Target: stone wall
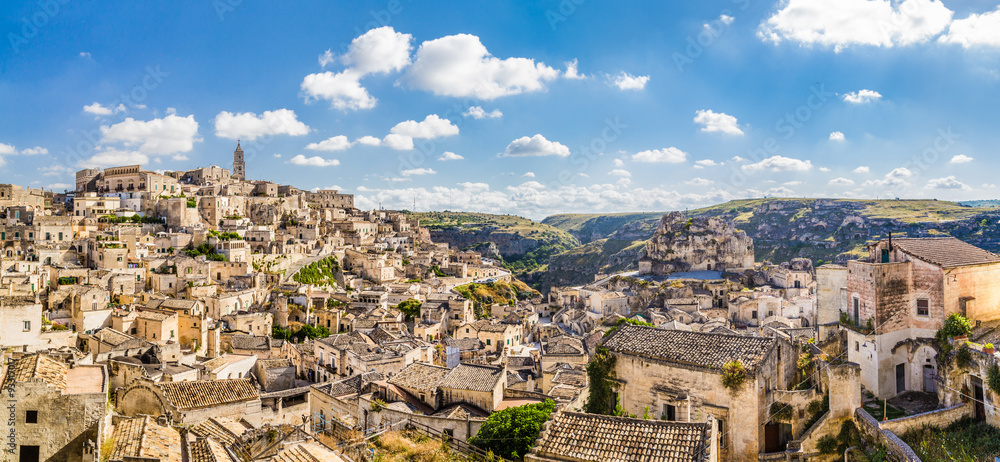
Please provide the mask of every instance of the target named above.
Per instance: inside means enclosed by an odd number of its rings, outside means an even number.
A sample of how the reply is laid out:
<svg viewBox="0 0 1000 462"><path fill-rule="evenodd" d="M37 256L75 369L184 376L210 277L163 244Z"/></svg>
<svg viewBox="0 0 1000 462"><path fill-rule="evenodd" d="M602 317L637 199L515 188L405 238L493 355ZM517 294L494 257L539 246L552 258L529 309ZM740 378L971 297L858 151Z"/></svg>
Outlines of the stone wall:
<svg viewBox="0 0 1000 462"><path fill-rule="evenodd" d="M362 418L362 424L364 428L376 427L386 423L395 424L400 422L409 421L415 422L431 428L440 432L450 432L454 438L466 441L477 434L484 423L486 419L456 419L415 414L386 408L379 412L371 411L371 395L365 395L358 400L360 414Z"/></svg>
<svg viewBox="0 0 1000 462"><path fill-rule="evenodd" d="M919 458L909 446L904 442L893 432L889 430L881 428L880 423L862 408L858 408L855 412L854 417L855 422L859 430L866 440L873 441L875 445L884 445L889 455L895 460L905 462L922 462Z"/></svg>
<svg viewBox="0 0 1000 462"><path fill-rule="evenodd" d="M964 417L969 417L973 415L973 409L971 404L960 404L947 408L941 409L896 419L880 422L880 428L891 431L898 435L902 435L912 430L916 430L926 426L943 428Z"/></svg>

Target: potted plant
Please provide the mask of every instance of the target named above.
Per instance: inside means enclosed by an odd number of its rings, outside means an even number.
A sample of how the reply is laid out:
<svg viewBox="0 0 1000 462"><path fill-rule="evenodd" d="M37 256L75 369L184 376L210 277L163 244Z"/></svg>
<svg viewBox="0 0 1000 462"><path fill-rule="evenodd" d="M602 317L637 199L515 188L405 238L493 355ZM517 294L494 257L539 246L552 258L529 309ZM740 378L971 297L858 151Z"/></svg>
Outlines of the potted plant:
<svg viewBox="0 0 1000 462"><path fill-rule="evenodd" d="M992 343L986 343L983 347L983 352L989 355L993 355L995 351L994 346Z"/></svg>

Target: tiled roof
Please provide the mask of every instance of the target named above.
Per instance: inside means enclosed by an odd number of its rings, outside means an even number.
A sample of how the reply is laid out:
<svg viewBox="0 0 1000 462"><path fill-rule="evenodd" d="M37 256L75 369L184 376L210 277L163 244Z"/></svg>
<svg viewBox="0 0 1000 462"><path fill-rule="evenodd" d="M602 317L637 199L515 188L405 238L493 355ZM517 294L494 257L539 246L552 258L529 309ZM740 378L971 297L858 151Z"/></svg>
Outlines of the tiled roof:
<svg viewBox="0 0 1000 462"><path fill-rule="evenodd" d="M342 396L360 393L367 385L374 381L381 381L385 379L384 374L377 372L364 372L366 373L357 374L346 379L340 381L317 386L322 391L333 396Z"/></svg>
<svg viewBox="0 0 1000 462"><path fill-rule="evenodd" d="M162 391L165 397L179 410L187 410L238 402L259 399L259 394L252 378L245 378L205 381L165 382L156 384Z"/></svg>
<svg viewBox="0 0 1000 462"><path fill-rule="evenodd" d="M565 336L560 336L549 339L543 346L543 354L550 355L585 355L586 351L582 340L576 338Z"/></svg>
<svg viewBox="0 0 1000 462"><path fill-rule="evenodd" d="M189 448L190 462L229 462L232 460L229 456L224 447L217 441L210 438L203 438L190 443Z"/></svg>
<svg viewBox="0 0 1000 462"><path fill-rule="evenodd" d="M257 336L241 334L232 335L231 344L233 349L250 350L266 350L270 349L270 338L267 336Z"/></svg>
<svg viewBox="0 0 1000 462"><path fill-rule="evenodd" d="M508 324L498 323L491 322L490 320L481 320L473 322L473 325L477 330L487 332L505 332L509 326Z"/></svg>
<svg viewBox="0 0 1000 462"><path fill-rule="evenodd" d="M653 358L679 364L721 370L725 363L735 360L740 360L748 371L754 371L774 345L775 339L745 336L716 334L662 329L628 324L622 324L614 334L604 340L603 345L611 351Z"/></svg>
<svg viewBox="0 0 1000 462"><path fill-rule="evenodd" d="M527 382L527 380L518 373L513 371L508 371L506 377L506 387L511 387L517 384Z"/></svg>
<svg viewBox="0 0 1000 462"><path fill-rule="evenodd" d="M112 438L114 445L110 459L112 461L121 461L127 458L146 458L163 462L182 462L181 445L181 436L175 428L160 425L147 416L142 418L122 419L115 428Z"/></svg>
<svg viewBox="0 0 1000 462"><path fill-rule="evenodd" d="M609 462L651 462L656 461L691 462L708 460L710 429L708 424L672 422L626 418L568 412L559 412L545 426L532 452L543 458L573 461L583 460Z"/></svg>
<svg viewBox="0 0 1000 462"><path fill-rule="evenodd" d="M317 443L311 441L300 443L280 452L271 460L275 462L343 462L344 460L328 449Z"/></svg>
<svg viewBox="0 0 1000 462"><path fill-rule="evenodd" d="M440 384L440 387L463 390L482 391L492 391L495 387L498 381L505 378L503 369L494 367L466 364L463 363L451 370Z"/></svg>
<svg viewBox="0 0 1000 462"><path fill-rule="evenodd" d="M67 385L66 378L69 367L64 363L44 354L36 354L25 356L15 362L9 366L3 384L3 389L7 389L10 383L23 382L31 378L36 378L43 379L48 385L61 390L66 390Z"/></svg>
<svg viewBox="0 0 1000 462"><path fill-rule="evenodd" d="M1000 256L952 237L943 237L941 238L911 238L893 239L892 243L903 251L920 259L945 268L992 263L1000 263Z"/></svg>
<svg viewBox="0 0 1000 462"><path fill-rule="evenodd" d="M139 318L147 319L155 321L162 321L177 315L174 313L166 313L157 311L147 310L142 310L137 314Z"/></svg>
<svg viewBox="0 0 1000 462"><path fill-rule="evenodd" d="M523 368L534 368L535 364L534 358L529 356L507 356L507 362L508 368L520 369Z"/></svg>
<svg viewBox="0 0 1000 462"><path fill-rule="evenodd" d="M449 346L458 347L460 351L477 351L482 349L482 342L477 338L465 338L461 339L449 338L445 338L445 344Z"/></svg>
<svg viewBox="0 0 1000 462"><path fill-rule="evenodd" d="M105 327L95 332L92 336L103 342L113 346L121 344L130 340L134 340L136 338L113 329Z"/></svg>
<svg viewBox="0 0 1000 462"><path fill-rule="evenodd" d="M419 363L412 363L388 381L391 384L404 388L432 391L436 389L450 372L448 368Z"/></svg>
<svg viewBox="0 0 1000 462"><path fill-rule="evenodd" d="M571 369L564 369L556 372L555 376L552 379L552 383L557 383L571 385L577 387L584 387L587 382L587 377L583 371Z"/></svg>
<svg viewBox="0 0 1000 462"><path fill-rule="evenodd" d="M232 446L234 443L247 429L243 424L229 418L223 417L213 417L192 427L190 431L197 436L205 438L212 438L217 440L228 446Z"/></svg>

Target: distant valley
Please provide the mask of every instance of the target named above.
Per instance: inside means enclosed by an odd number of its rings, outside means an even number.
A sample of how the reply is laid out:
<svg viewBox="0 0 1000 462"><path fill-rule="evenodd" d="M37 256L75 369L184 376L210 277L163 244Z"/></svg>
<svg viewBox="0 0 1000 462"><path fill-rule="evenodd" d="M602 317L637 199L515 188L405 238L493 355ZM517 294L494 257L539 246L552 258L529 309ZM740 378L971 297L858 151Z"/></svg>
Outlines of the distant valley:
<svg viewBox="0 0 1000 462"><path fill-rule="evenodd" d="M862 255L867 241L889 235L916 237L953 236L990 251L1000 252L1000 212L994 201L973 201L962 203L932 200L873 200L768 198L731 201L686 212L691 216L715 216L729 220L755 240L756 260L777 262L799 257L812 258L817 265L829 262L842 262ZM411 213L429 228L434 242L447 242L454 248L479 250L486 256L494 253L521 279L543 292L552 286L586 283L597 274L634 269L664 212L597 214L563 214L550 216L539 222L516 216L455 212Z"/></svg>

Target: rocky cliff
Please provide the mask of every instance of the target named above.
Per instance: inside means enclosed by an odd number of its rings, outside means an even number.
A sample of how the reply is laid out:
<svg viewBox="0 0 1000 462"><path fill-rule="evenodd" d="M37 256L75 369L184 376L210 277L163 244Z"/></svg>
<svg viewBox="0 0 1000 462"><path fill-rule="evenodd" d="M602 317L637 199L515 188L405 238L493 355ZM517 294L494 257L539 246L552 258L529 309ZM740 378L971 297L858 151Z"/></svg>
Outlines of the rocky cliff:
<svg viewBox="0 0 1000 462"><path fill-rule="evenodd" d="M754 250L753 240L744 232L733 227L731 223L719 218L708 216L700 216L689 218L681 212L673 212L662 217L655 233L646 244L645 253L639 261L639 270L644 273L667 274L674 272L737 269L753 268Z"/></svg>

